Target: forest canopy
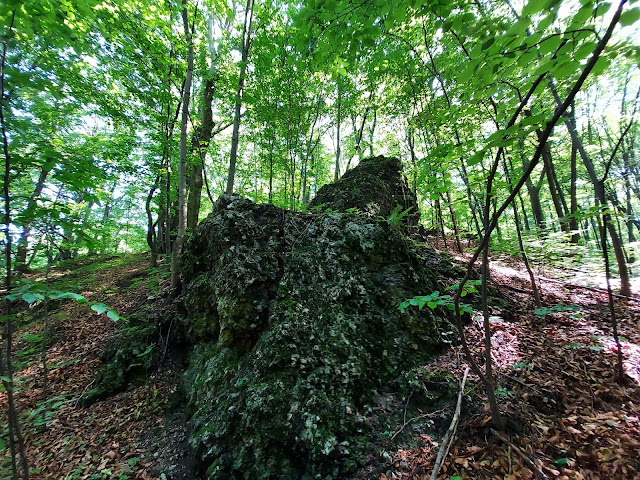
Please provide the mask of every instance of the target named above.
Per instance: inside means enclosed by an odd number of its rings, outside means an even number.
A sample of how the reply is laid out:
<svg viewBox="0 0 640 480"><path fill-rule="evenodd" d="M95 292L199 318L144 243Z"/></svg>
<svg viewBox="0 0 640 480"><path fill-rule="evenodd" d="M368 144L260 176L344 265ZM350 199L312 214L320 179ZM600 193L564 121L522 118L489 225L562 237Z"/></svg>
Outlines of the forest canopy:
<svg viewBox="0 0 640 480"><path fill-rule="evenodd" d="M462 231L482 233L497 209L495 248L517 251L515 225L534 241L551 235L580 258L598 246L598 213L610 214L609 231L619 271L628 276L626 261L634 259L640 182L637 116L639 47L633 42L640 10L633 2L534 0L527 2L470 2L394 0L279 2L191 1L106 1L68 2L29 0L0 5L2 24L2 117L5 228L3 245L18 271L80 254L150 249L154 256L179 252L184 236L210 211L216 198L224 191L302 211L322 185L338 178L364 157L388 153L402 159L428 226L460 235ZM544 244L533 242L532 253L546 253ZM513 191L512 207L499 209Z"/></svg>

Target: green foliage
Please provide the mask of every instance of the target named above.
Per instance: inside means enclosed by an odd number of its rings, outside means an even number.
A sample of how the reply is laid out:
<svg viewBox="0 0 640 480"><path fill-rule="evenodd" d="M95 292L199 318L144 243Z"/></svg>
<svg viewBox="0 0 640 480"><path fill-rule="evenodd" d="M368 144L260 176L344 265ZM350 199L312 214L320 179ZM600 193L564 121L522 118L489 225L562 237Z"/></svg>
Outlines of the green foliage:
<svg viewBox="0 0 640 480"><path fill-rule="evenodd" d="M442 295L438 290L428 295L424 296L417 296L411 299L403 301L398 308L402 312L413 306L417 306L420 311L426 304L431 310L441 307L445 307L454 313L455 305L451 295ZM480 284L481 280L470 280L465 285L461 293L461 297L465 297L470 293L477 293L476 286ZM473 314L472 306L462 303L459 305L461 314ZM455 291L459 289L459 283L446 287L445 290L450 290Z"/></svg>
<svg viewBox="0 0 640 480"><path fill-rule="evenodd" d="M392 210L391 214L387 220L393 228L397 228L404 223L403 219L411 212L415 209L411 208L403 209L402 205L398 205Z"/></svg>
<svg viewBox="0 0 640 480"><path fill-rule="evenodd" d="M543 307L537 308L533 313L538 316L543 316L556 313L567 312L575 312L580 311L580 307L573 305L565 305L560 304L550 307Z"/></svg>
<svg viewBox="0 0 640 480"><path fill-rule="evenodd" d="M22 300L31 306L40 302L46 299L53 300L74 300L80 304L87 303L87 299L82 295L71 292L51 289L42 283L29 281L25 281L22 285L12 290L14 292L4 297L11 301ZM106 313L107 317L115 321L121 320L126 321L126 319L106 305L99 302L89 302L88 304L98 315Z"/></svg>

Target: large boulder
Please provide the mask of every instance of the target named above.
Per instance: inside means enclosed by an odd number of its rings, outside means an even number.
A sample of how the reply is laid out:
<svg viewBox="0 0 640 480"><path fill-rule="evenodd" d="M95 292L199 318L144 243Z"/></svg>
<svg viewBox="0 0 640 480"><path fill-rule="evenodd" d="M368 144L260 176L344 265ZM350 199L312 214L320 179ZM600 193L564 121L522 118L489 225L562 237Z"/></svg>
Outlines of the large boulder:
<svg viewBox="0 0 640 480"><path fill-rule="evenodd" d="M222 195L215 205L213 213L196 228L185 246L181 266L185 282L181 301L187 312L183 321L183 332L193 347L184 381L191 412L191 443L200 461L206 479L277 479L344 478L357 469L368 447L370 424L367 417L376 392L387 391L392 382L415 366L424 363L442 351L452 332L445 310L418 309L398 310L399 303L416 295L439 290L438 275L426 264L437 265L432 252L418 248L390 220L353 213L298 214L269 205L258 205L236 196ZM380 204L391 206L391 199Z"/></svg>
<svg viewBox="0 0 640 480"><path fill-rule="evenodd" d="M402 173L403 169L401 161L394 157L378 156L364 159L354 168L346 172L336 183L324 185L309 204L311 210L328 210L341 212L354 211L369 216L391 219L392 223L402 224L406 226L414 226L418 224L420 215L415 194L408 186L406 179Z"/></svg>

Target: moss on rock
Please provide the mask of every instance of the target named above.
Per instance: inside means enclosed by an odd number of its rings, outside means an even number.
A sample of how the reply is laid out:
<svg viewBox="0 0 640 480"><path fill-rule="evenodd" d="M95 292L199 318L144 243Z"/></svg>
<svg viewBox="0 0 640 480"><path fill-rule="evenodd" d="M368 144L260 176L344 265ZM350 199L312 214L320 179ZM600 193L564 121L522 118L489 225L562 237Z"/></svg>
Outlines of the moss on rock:
<svg viewBox="0 0 640 480"><path fill-rule="evenodd" d="M82 397L82 404L88 405L104 399L132 385L137 386L144 382L150 369L158 363L159 355L157 341L163 324L168 320L169 316L160 314L149 305L132 315L125 326L118 330L116 334L108 340L101 356L101 364L96 379L95 386Z"/></svg>
<svg viewBox="0 0 640 480"><path fill-rule="evenodd" d="M235 196L223 195L215 205L213 213L199 225L186 245L181 267L186 281L181 299L188 312L183 324L188 340L195 345L184 379L192 414L191 441L208 479L263 479L342 478L356 470L370 439L366 415L376 391L383 391L401 374L441 352L452 328L444 311L410 309L401 313L397 306L408 298L438 289L437 274L424 264L425 253L382 218L338 213L296 214L268 205L259 205Z"/></svg>
<svg viewBox="0 0 640 480"><path fill-rule="evenodd" d="M378 156L364 159L354 168L346 172L336 183L324 185L308 206L312 209L344 212L352 210L364 215L391 219L395 222L407 226L414 226L418 224L420 217L416 196L408 186L406 180L402 174L403 167L399 158Z"/></svg>

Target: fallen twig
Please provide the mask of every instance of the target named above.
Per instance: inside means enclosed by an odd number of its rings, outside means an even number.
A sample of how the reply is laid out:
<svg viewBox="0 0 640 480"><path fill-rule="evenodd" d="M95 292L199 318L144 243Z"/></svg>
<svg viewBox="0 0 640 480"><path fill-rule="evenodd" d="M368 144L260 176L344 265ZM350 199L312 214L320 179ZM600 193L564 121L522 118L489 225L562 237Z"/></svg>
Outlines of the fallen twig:
<svg viewBox="0 0 640 480"><path fill-rule="evenodd" d="M402 432L406 426L415 421L425 418L435 417L436 416L443 413L447 409L442 409L435 411L418 415L408 420L404 421L403 425L394 434L391 438L391 440L395 439Z"/></svg>
<svg viewBox="0 0 640 480"><path fill-rule="evenodd" d="M442 443L437 455L433 470L431 475L430 480L434 480L436 479L452 443L454 439L461 411L461 405L464 388L469 371L469 366L465 370L460 386L456 409L450 425L442 441Z"/></svg>
<svg viewBox="0 0 640 480"><path fill-rule="evenodd" d="M494 429L490 429L493 434L499 439L509 446L513 450L520 455L523 460L538 473L541 477L545 479L549 478L542 470L535 465L534 461L529 458L523 451L504 436L495 430Z"/></svg>

